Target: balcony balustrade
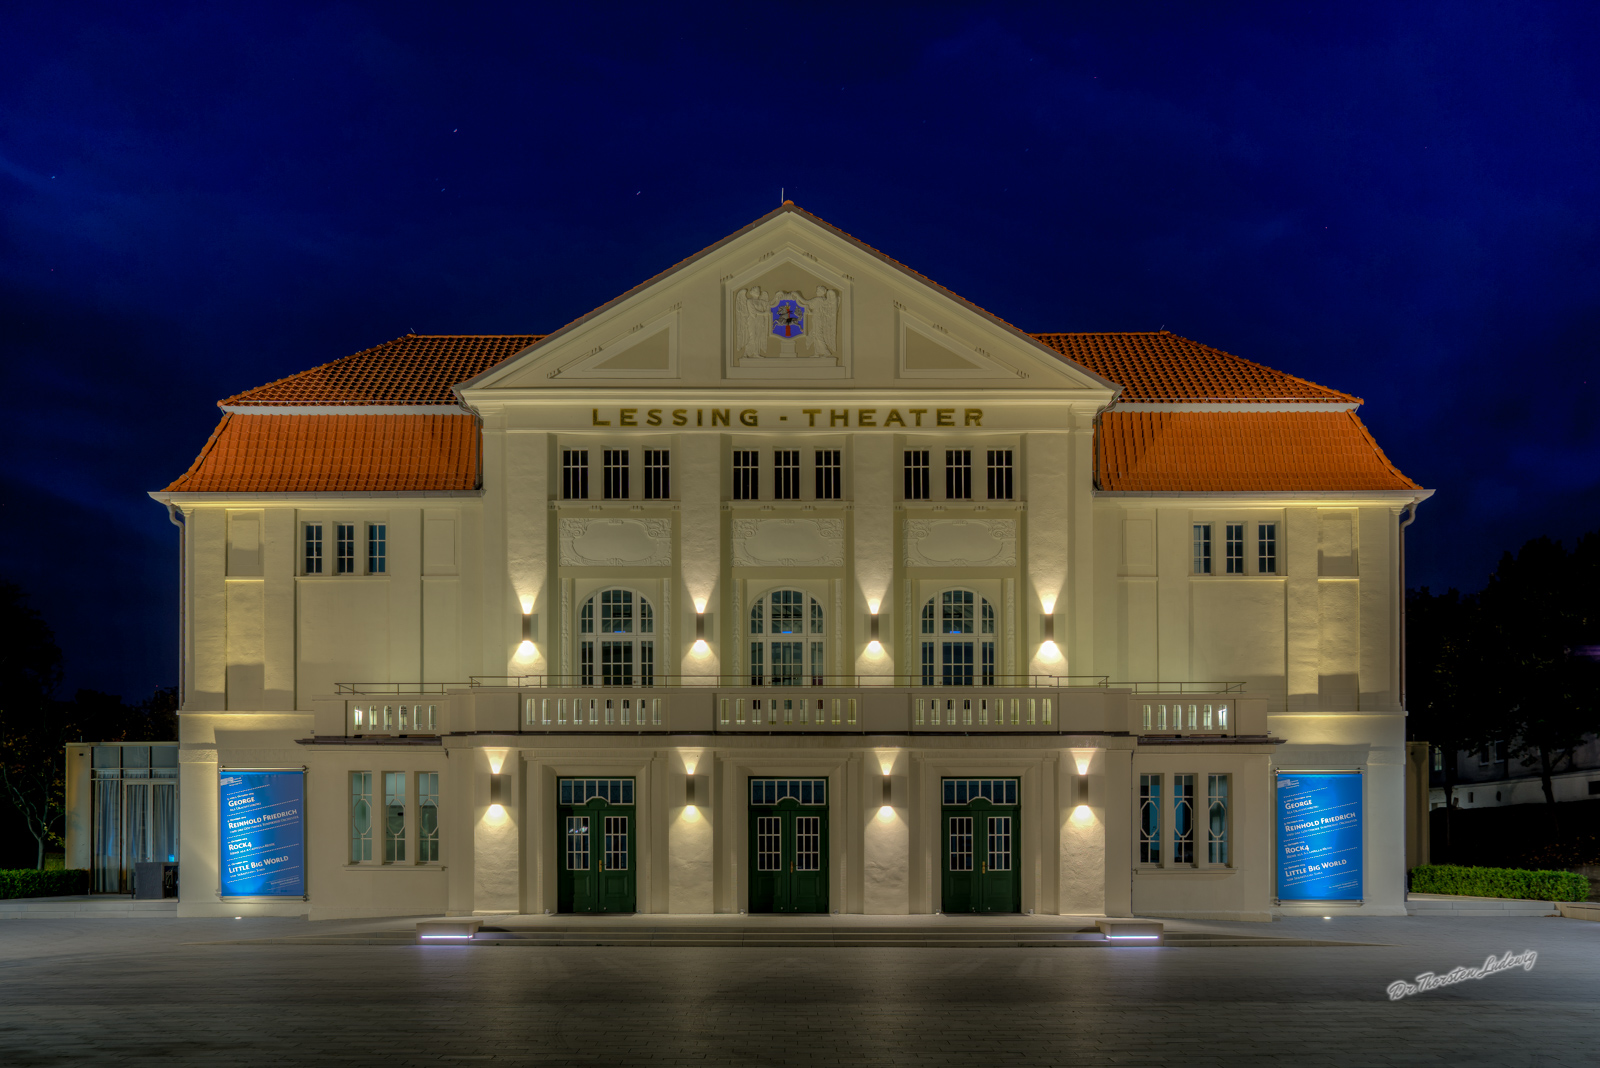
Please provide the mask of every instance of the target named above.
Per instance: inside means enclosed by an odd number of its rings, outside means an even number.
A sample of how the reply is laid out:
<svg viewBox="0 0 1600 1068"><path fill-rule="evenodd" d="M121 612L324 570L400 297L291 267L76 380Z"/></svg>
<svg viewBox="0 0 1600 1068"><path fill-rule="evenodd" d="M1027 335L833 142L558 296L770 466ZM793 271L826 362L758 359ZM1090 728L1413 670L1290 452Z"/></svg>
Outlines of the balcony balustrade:
<svg viewBox="0 0 1600 1068"><path fill-rule="evenodd" d="M1132 734L1160 741L1266 735L1266 698L1247 696L1240 682L1121 683L1099 676L1002 676L985 685L935 683L923 686L917 677L864 675L785 678L655 676L597 685L594 676L476 676L461 684L340 683L337 694L317 701L316 732L319 738L421 740L448 734L864 734L943 735Z"/></svg>

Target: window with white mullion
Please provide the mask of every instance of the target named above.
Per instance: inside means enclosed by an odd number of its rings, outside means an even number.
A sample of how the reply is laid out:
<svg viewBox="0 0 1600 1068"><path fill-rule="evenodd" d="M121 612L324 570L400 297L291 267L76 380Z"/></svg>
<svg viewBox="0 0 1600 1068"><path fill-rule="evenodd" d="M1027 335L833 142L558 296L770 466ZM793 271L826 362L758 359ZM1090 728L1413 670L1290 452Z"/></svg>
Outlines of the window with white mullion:
<svg viewBox="0 0 1600 1068"><path fill-rule="evenodd" d="M315 575L323 573L323 527L321 523L306 523L304 527L304 575Z"/></svg>
<svg viewBox="0 0 1600 1068"><path fill-rule="evenodd" d="M800 451L792 449L778 449L773 452L774 485L773 500L800 500Z"/></svg>
<svg viewBox="0 0 1600 1068"><path fill-rule="evenodd" d="M1208 820L1207 835L1209 864L1229 865L1229 794L1230 776L1223 774L1208 775Z"/></svg>
<svg viewBox="0 0 1600 1068"><path fill-rule="evenodd" d="M1245 574L1245 525L1241 523L1227 523L1225 527L1225 570L1227 574Z"/></svg>
<svg viewBox="0 0 1600 1068"><path fill-rule="evenodd" d="M670 451L663 449L644 449L644 495L645 499L665 500L671 498L670 477Z"/></svg>
<svg viewBox="0 0 1600 1068"><path fill-rule="evenodd" d="M968 500L972 498L971 459L971 450L946 450L945 455L946 499L955 500Z"/></svg>
<svg viewBox="0 0 1600 1068"><path fill-rule="evenodd" d="M603 482L604 498L608 500L629 500L629 449L605 449L603 453Z"/></svg>
<svg viewBox="0 0 1600 1068"><path fill-rule="evenodd" d="M356 545L356 525L352 523L335 524L336 537L335 574L354 574L357 570Z"/></svg>
<svg viewBox="0 0 1600 1068"><path fill-rule="evenodd" d="M1141 774L1139 782L1139 804L1138 835L1139 863L1157 865L1161 864L1161 776L1157 774Z"/></svg>
<svg viewBox="0 0 1600 1068"><path fill-rule="evenodd" d="M1207 575L1212 574L1211 524L1193 524L1192 574Z"/></svg>
<svg viewBox="0 0 1600 1068"><path fill-rule="evenodd" d="M733 453L733 500L756 500L760 499L759 480L760 455L758 450L735 449Z"/></svg>
<svg viewBox="0 0 1600 1068"><path fill-rule="evenodd" d="M562 499L577 500L588 500L589 492L588 449L563 449L562 454Z"/></svg>
<svg viewBox="0 0 1600 1068"><path fill-rule="evenodd" d="M384 782L384 863L404 862L407 856L406 843L406 774L402 772L384 772L383 776Z"/></svg>
<svg viewBox="0 0 1600 1068"><path fill-rule="evenodd" d="M904 491L903 495L905 500L930 500L930 452L926 449L904 450Z"/></svg>
<svg viewBox="0 0 1600 1068"><path fill-rule="evenodd" d="M837 500L842 498L842 478L841 449L817 449L815 453L815 500Z"/></svg>
<svg viewBox="0 0 1600 1068"><path fill-rule="evenodd" d="M1257 528L1258 538L1258 574L1277 574L1277 543L1275 523L1260 523Z"/></svg>
<svg viewBox="0 0 1600 1068"><path fill-rule="evenodd" d="M987 450L987 482L988 498L992 500L1013 500L1013 450Z"/></svg>
<svg viewBox="0 0 1600 1068"><path fill-rule="evenodd" d="M1195 774L1175 774L1173 778L1173 864L1193 865L1195 861Z"/></svg>

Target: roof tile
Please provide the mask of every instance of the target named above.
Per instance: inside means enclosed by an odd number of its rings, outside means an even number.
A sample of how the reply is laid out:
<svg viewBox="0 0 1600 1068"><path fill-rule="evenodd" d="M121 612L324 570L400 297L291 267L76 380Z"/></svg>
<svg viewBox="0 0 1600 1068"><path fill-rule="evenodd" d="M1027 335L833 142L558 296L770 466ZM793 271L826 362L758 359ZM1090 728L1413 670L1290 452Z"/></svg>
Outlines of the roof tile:
<svg viewBox="0 0 1600 1068"><path fill-rule="evenodd" d="M1360 403L1359 399L1166 331L1103 333L1044 333L1031 335L1038 341L1105 378L1124 386L1121 402L1311 402Z"/></svg>
<svg viewBox="0 0 1600 1068"><path fill-rule="evenodd" d="M218 403L224 406L332 405L457 405L452 387L475 376L542 339L543 335L408 335L230 397Z"/></svg>
<svg viewBox="0 0 1600 1068"><path fill-rule="evenodd" d="M188 471L165 489L169 492L407 492L474 489L477 484L479 435L472 415L258 415L227 412Z"/></svg>
<svg viewBox="0 0 1600 1068"><path fill-rule="evenodd" d="M1096 436L1096 481L1101 490L1133 492L1286 492L1413 490L1421 488L1392 465L1353 411L1139 412L1103 412Z"/></svg>

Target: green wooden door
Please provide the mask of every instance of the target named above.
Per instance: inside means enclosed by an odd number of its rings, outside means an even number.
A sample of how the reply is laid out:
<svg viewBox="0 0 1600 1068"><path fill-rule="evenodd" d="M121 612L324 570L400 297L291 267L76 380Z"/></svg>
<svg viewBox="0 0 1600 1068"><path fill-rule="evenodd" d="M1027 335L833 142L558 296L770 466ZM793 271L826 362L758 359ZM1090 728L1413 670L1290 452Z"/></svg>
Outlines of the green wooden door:
<svg viewBox="0 0 1600 1068"><path fill-rule="evenodd" d="M825 779L751 779L749 821L749 913L827 913L829 909L828 868L828 820Z"/></svg>
<svg viewBox="0 0 1600 1068"><path fill-rule="evenodd" d="M1018 781L1014 779L945 779L941 819L943 843L942 911L946 913L1015 913L1020 911L1020 873L1017 860L1019 822Z"/></svg>
<svg viewBox="0 0 1600 1068"><path fill-rule="evenodd" d="M557 827L558 855L558 912L595 913L630 913L636 911L636 811L633 779L561 779L558 784Z"/></svg>

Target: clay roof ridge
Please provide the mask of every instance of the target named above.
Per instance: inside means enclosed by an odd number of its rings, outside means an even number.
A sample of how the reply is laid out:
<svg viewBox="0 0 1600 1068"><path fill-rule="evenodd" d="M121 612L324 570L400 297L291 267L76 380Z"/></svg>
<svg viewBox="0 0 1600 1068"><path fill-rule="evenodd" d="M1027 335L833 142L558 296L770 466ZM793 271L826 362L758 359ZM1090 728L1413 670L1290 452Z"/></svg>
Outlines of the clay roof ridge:
<svg viewBox="0 0 1600 1068"><path fill-rule="evenodd" d="M1393 473L1399 478L1409 483L1414 487L1421 488L1420 484L1402 472L1398 468L1387 456L1370 431L1360 419L1354 410L1346 413L1381 462Z"/></svg>
<svg viewBox="0 0 1600 1068"><path fill-rule="evenodd" d="M1365 403L1362 399L1342 392L1309 380L1226 351L1188 337L1163 330L1161 333L1167 333L1188 343L1270 373L1290 379L1334 395L1338 399L1351 401L1357 404Z"/></svg>
<svg viewBox="0 0 1600 1068"><path fill-rule="evenodd" d="M223 416L194 460L184 473L166 487L166 491L179 491L186 482L197 472L219 441L223 431L233 417L232 413L224 412Z"/></svg>
<svg viewBox="0 0 1600 1068"><path fill-rule="evenodd" d="M244 398L297 378L312 374L346 360L371 353L418 335L408 333L368 348L286 376L257 386L218 401L217 407L238 403ZM283 402L270 402L278 405Z"/></svg>

